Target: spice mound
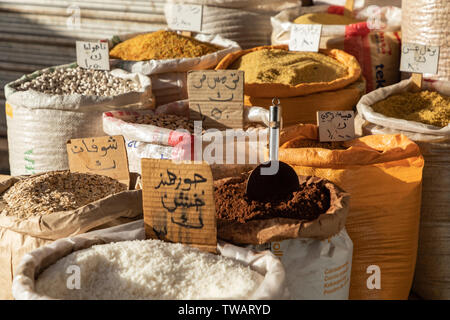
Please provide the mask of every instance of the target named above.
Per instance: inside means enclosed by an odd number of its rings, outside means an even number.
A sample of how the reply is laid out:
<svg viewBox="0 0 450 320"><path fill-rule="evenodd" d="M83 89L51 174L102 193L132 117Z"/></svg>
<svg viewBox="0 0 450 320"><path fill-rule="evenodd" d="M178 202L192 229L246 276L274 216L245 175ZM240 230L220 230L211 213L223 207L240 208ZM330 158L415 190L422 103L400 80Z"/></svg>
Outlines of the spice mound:
<svg viewBox="0 0 450 320"><path fill-rule="evenodd" d="M61 95L79 94L89 96L114 96L126 93L137 91L141 89L140 84L134 81L115 77L108 71L93 70L77 67L75 68L62 68L53 70L47 69L39 76L29 81L18 84L15 89L19 91L24 91L32 89L36 91L48 94Z"/></svg>
<svg viewBox="0 0 450 320"><path fill-rule="evenodd" d="M46 269L39 276L36 282L36 292L55 298L64 299L106 299L121 300L138 299L142 300L151 299L159 300L174 299L247 299L260 285L263 279L262 275L233 259L200 251L182 244L168 243L157 240L134 240L93 246L89 248L71 253ZM68 266L78 265L82 270L79 290L71 290L66 287Z"/></svg>
<svg viewBox="0 0 450 320"><path fill-rule="evenodd" d="M7 203L1 214L3 215L16 217L20 219L25 219L35 216L42 216L53 212L73 210L112 194L126 190L126 185L121 183L114 179L104 176L94 174L76 173L71 173L68 171L54 171L30 177L16 183L3 194L3 200Z"/></svg>
<svg viewBox="0 0 450 320"><path fill-rule="evenodd" d="M246 195L246 180L248 175L241 176L227 180L215 185L214 193L218 223L228 221L233 221L243 223L251 220L276 218L278 217L312 221L325 212L330 208L330 193L323 183L301 184L299 190L284 196L275 196L265 201L259 201L249 200Z"/></svg>
<svg viewBox="0 0 450 320"><path fill-rule="evenodd" d="M245 71L245 83L276 83L294 86L303 83L329 82L344 77L348 74L347 68L334 59L324 54L311 52L295 52L279 49L265 49L254 51L244 55L237 60L231 65L230 69L237 69Z"/></svg>
<svg viewBox="0 0 450 320"><path fill-rule="evenodd" d="M388 117L399 118L412 121L420 122L425 124L432 125L439 127L444 127L450 124L450 97L442 95L436 92L428 91L423 91L419 92L405 92L393 95L384 100L378 102L372 105L373 110Z"/></svg>
<svg viewBox="0 0 450 320"><path fill-rule="evenodd" d="M191 121L186 117L175 115L162 114L158 115L146 114L142 114L126 121L129 122L139 124L143 124L152 125L169 129L173 130L182 129L187 130L192 133L194 132L194 125L193 121Z"/></svg>
<svg viewBox="0 0 450 320"><path fill-rule="evenodd" d="M349 17L342 15L326 13L309 13L304 15L300 16L293 21L293 23L298 24L312 24L333 25L347 25L362 22L362 21Z"/></svg>
<svg viewBox="0 0 450 320"><path fill-rule="evenodd" d="M180 35L175 32L160 30L155 32L139 35L118 44L110 51L110 57L124 60L135 61L153 60L186 58L198 57L215 52L221 49L219 46L199 41L193 38Z"/></svg>
<svg viewBox="0 0 450 320"><path fill-rule="evenodd" d="M301 137L287 141L280 147L283 148L321 148L333 150L344 150L348 148L346 147L345 147L344 143L339 141L327 142L320 142L316 140L305 139Z"/></svg>

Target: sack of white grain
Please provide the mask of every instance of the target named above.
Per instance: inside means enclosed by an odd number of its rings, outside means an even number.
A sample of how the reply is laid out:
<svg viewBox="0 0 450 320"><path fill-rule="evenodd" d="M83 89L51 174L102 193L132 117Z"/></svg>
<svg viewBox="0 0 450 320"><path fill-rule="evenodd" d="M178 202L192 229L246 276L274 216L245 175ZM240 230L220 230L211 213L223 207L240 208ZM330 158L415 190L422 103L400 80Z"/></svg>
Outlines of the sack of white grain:
<svg viewBox="0 0 450 320"><path fill-rule="evenodd" d="M421 216L419 238L419 244L413 291L425 299L450 299L450 271L448 267L450 262L450 216L449 212L450 202L450 170L450 124L443 127L397 118L389 117L374 111L372 107L375 103L385 99L395 94L410 91L411 80L405 80L395 85L377 90L363 97L358 104L358 116L365 120L362 126L362 134L395 134L400 133L408 137L418 144L425 161L423 172ZM439 81L433 82L424 81L423 90L436 91L445 96L450 96L450 82L443 82ZM440 110L438 115L449 122L449 109L447 101L447 109ZM401 104L405 106L414 102L411 100ZM430 106L430 103L422 103L423 106ZM416 114L421 110L415 110Z"/></svg>
<svg viewBox="0 0 450 320"><path fill-rule="evenodd" d="M103 130L109 135L121 135L125 136L130 171L140 173L140 163L142 158L185 160L199 159L200 156L212 166L213 175L215 179L222 178L252 169L258 164L264 161L264 150L268 141L268 135L269 111L259 107L244 107L244 129L227 129L223 131L211 130L207 128L200 128L202 149L196 148L194 133L194 123L188 119L189 115L189 105L187 100L182 100L157 107L155 111L151 110L128 112L117 111L105 112L103 116ZM185 134L176 129L186 129Z"/></svg>
<svg viewBox="0 0 450 320"><path fill-rule="evenodd" d="M5 86L7 125L10 170L12 175L28 175L53 170L68 170L68 162L66 148L66 142L70 139L104 135L102 128L102 113L109 110L119 109L148 109L153 107L152 89L150 79L146 76L117 69L110 72L79 69L74 63L40 70L10 83Z"/></svg>
<svg viewBox="0 0 450 320"><path fill-rule="evenodd" d="M439 55L438 72L436 75L428 74L424 74L424 78L436 80L450 81L450 49L449 32L450 2L446 0L402 0L403 15L402 22L402 35L404 43L412 43L435 46L439 46L440 50Z"/></svg>
<svg viewBox="0 0 450 320"><path fill-rule="evenodd" d="M362 73L366 80L367 93L377 88L397 83L400 79L399 65L401 40L400 39L401 9L394 7L369 7L359 11L352 17L344 17L344 7L324 5L319 6L285 9L271 19L273 29L272 34L272 45L289 44L291 29L296 23L303 24L322 24L320 48L325 49L340 49L354 56L361 65Z"/></svg>
<svg viewBox="0 0 450 320"><path fill-rule="evenodd" d="M161 30L156 32L146 33L138 33L114 36L110 41L112 64L117 67L128 71L141 73L150 77L152 84L152 89L157 106L167 103L187 98L187 71L194 70L202 70L214 68L220 60L229 53L240 49L239 45L235 42L224 38L219 35L199 33L187 38L166 30ZM164 52L152 54L152 50L147 48L152 46L154 41ZM178 46L192 45L196 50L192 52L177 50ZM142 51L148 50L142 54L132 55L131 50L138 45L142 46ZM159 58L147 59L154 56ZM141 39L137 37L147 37Z"/></svg>
<svg viewBox="0 0 450 320"><path fill-rule="evenodd" d="M299 0L245 0L241 1L235 0L168 0L165 6L165 11L166 19L171 17L171 3L184 4L182 3L203 5L202 20L202 32L209 34L218 34L225 38L235 41L244 49L270 44L270 36L271 30L270 17L282 10L291 7L299 7Z"/></svg>
<svg viewBox="0 0 450 320"><path fill-rule="evenodd" d="M0 183L0 280L0 299L12 299L11 288L13 277L17 272L17 267L23 255L39 247L61 238L71 236L92 230L105 228L129 222L142 216L142 192L134 188L126 191L126 186L111 178L97 175L70 173L66 170L41 174L29 177L12 177ZM133 175L133 184L137 178Z"/></svg>
<svg viewBox="0 0 450 320"><path fill-rule="evenodd" d="M204 252L181 244L169 243L158 240L145 240L144 222L141 220L120 226L93 232L71 238L62 239L28 254L22 259L18 274L14 277L13 290L14 298L22 300L43 299L142 299L146 300L187 299L191 300L224 299L288 299L289 295L285 280L285 271L279 260L269 252L257 253L220 242L217 247L219 255ZM67 268L75 264L81 269L79 290L70 290L66 284L71 274L67 274ZM108 257L119 252L113 262Z"/></svg>

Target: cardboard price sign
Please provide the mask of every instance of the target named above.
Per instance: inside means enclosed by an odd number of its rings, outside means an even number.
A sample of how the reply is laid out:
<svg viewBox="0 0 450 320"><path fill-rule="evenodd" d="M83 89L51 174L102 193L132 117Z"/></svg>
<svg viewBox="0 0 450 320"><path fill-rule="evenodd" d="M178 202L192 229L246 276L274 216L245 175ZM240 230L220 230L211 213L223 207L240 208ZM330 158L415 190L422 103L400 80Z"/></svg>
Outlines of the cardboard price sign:
<svg viewBox="0 0 450 320"><path fill-rule="evenodd" d="M105 136L101 137L94 137L79 139L71 139L66 143L70 172L91 173L107 176L115 179L129 187L130 182L130 178L127 155L123 136Z"/></svg>
<svg viewBox="0 0 450 320"><path fill-rule="evenodd" d="M207 163L199 163L188 162L176 163L170 160L142 159L143 206L146 237L156 239L187 244L211 252L216 252L217 242L217 232L215 212L215 204L213 194L213 181L211 169Z"/></svg>
<svg viewBox="0 0 450 320"><path fill-rule="evenodd" d="M204 128L215 128L219 129L234 128L243 128L244 122L244 72L239 70L204 70L200 71L192 71L188 72L188 90L190 114L190 120L202 120Z"/></svg>
<svg viewBox="0 0 450 320"><path fill-rule="evenodd" d="M293 24L291 28L289 47L289 51L299 51L318 52L319 49L322 27L320 24L316 25L298 24Z"/></svg>
<svg viewBox="0 0 450 320"><path fill-rule="evenodd" d="M439 52L439 46L430 46L417 44L407 43L402 43L402 53L401 58L400 71L407 72L427 74L437 74L438 70Z"/></svg>
<svg viewBox="0 0 450 320"><path fill-rule="evenodd" d="M175 30L180 30L197 32L201 32L202 28L202 19L203 7L202 5L186 4L167 4L166 6L165 15L167 23L170 29Z"/></svg>
<svg viewBox="0 0 450 320"><path fill-rule="evenodd" d="M88 69L103 70L110 71L109 50L108 40L101 40L99 41L76 41L76 46L77 64L82 68Z"/></svg>
<svg viewBox="0 0 450 320"><path fill-rule="evenodd" d="M354 118L354 111L317 111L317 122L319 129L319 138L321 142L332 141L344 141L353 139L355 137Z"/></svg>

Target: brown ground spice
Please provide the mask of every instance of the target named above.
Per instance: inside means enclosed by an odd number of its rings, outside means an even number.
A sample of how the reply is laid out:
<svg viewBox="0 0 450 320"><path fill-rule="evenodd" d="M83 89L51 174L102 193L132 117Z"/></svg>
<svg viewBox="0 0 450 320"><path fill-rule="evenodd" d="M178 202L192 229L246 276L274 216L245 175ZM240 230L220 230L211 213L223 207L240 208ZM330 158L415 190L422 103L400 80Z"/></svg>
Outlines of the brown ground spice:
<svg viewBox="0 0 450 320"><path fill-rule="evenodd" d="M267 219L279 217L311 221L315 219L321 214L325 213L330 208L330 193L323 183L317 183L306 185L306 183L301 184L299 190L293 193L280 198L279 196L263 202L249 200L246 196L246 182L248 175L242 175L241 177L228 180L215 186L214 191L216 210L216 214L219 225L221 220L234 221L244 223L250 220L263 219Z"/></svg>
<svg viewBox="0 0 450 320"><path fill-rule="evenodd" d="M283 148L321 148L333 150L343 150L347 149L343 142L335 141L337 142L322 142L315 140L305 139L301 137L299 137L286 142L280 147Z"/></svg>

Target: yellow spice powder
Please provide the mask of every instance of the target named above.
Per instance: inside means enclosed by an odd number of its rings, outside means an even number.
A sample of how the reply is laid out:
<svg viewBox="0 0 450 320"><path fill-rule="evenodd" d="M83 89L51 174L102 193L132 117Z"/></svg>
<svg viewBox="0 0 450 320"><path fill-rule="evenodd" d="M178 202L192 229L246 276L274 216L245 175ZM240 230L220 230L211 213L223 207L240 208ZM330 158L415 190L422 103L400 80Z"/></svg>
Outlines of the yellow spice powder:
<svg viewBox="0 0 450 320"><path fill-rule="evenodd" d="M296 18L292 23L299 24L313 24L334 25L347 25L361 22L361 21L353 18L342 15L326 13L309 13Z"/></svg>
<svg viewBox="0 0 450 320"><path fill-rule="evenodd" d="M161 30L151 33L139 35L118 44L110 51L111 58L133 61L156 60L164 59L187 58L199 57L211 53L216 52L222 48L208 43L201 42L193 38L180 35L175 32Z"/></svg>
<svg viewBox="0 0 450 320"><path fill-rule="evenodd" d="M332 81L345 76L348 74L347 69L336 60L330 57L320 53L308 52L295 52L279 49L264 49L248 53L241 57L230 66L230 69L236 69L245 71L245 82L250 83L277 83L296 86L295 85L302 83L325 82Z"/></svg>
<svg viewBox="0 0 450 320"><path fill-rule="evenodd" d="M378 102L372 106L374 111L389 117L405 119L406 120L415 121L439 127L444 127L450 124L450 97L442 95L436 92L428 91L415 92L417 93L407 92L393 95L384 100Z"/></svg>

